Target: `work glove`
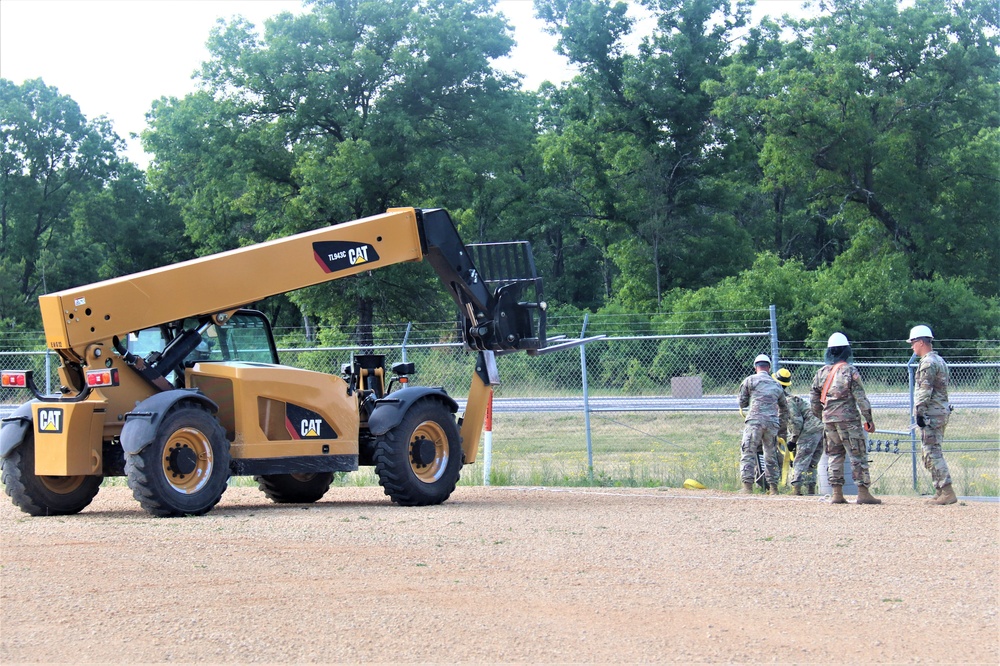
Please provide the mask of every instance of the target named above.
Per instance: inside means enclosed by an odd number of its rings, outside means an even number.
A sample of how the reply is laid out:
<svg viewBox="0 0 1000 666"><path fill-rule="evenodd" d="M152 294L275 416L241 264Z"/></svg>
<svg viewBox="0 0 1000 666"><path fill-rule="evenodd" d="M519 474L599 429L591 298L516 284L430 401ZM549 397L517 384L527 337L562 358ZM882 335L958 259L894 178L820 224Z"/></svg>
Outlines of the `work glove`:
<svg viewBox="0 0 1000 666"><path fill-rule="evenodd" d="M918 427L922 428L926 427L926 422L923 415L918 414L916 417L916 422L918 426Z"/></svg>
<svg viewBox="0 0 1000 666"><path fill-rule="evenodd" d="M788 443L788 447L787 447L790 452L794 452L796 450L797 442L797 437L793 437Z"/></svg>
<svg viewBox="0 0 1000 666"><path fill-rule="evenodd" d="M866 422L863 427L865 431L869 433L873 433L875 430L875 426L873 422Z"/></svg>

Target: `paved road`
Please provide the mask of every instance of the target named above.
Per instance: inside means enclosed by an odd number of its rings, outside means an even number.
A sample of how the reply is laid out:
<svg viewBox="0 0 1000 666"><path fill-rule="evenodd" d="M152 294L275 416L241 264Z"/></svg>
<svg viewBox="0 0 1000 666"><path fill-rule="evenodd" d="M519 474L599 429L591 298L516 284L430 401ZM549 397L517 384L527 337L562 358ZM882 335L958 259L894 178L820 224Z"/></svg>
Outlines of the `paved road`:
<svg viewBox="0 0 1000 666"><path fill-rule="evenodd" d="M590 397L589 402L590 411L737 411L737 400L735 396L708 396L698 399L677 399L669 397ZM494 398L494 412L583 412L583 397L556 398L540 397L536 398ZM1000 393L953 393L950 400L956 409L987 409L1000 410ZM909 396L905 393L869 395L873 409L908 408ZM464 408L464 400L458 401Z"/></svg>
<svg viewBox="0 0 1000 666"><path fill-rule="evenodd" d="M677 399L669 397L590 397L588 406L592 412L648 411L737 411L737 402L735 396L708 396L698 399ZM583 412L583 397L534 397L530 398L494 398L494 411L498 413L539 412ZM1000 410L1000 393L976 393L952 393L952 403L957 410L974 409ZM907 408L909 403L908 394L904 393L874 394L869 396L874 409ZM15 408L11 405L0 405L0 418L5 417ZM457 399L461 409L465 409L465 399Z"/></svg>

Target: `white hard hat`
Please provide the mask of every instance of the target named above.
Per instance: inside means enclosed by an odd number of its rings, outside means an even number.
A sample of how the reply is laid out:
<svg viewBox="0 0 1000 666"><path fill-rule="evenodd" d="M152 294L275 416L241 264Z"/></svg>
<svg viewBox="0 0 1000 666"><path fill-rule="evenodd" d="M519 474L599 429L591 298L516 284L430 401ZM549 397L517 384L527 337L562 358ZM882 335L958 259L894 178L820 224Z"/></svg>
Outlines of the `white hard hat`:
<svg viewBox="0 0 1000 666"><path fill-rule="evenodd" d="M837 332L830 336L828 343L828 348L849 346L849 342L847 338L842 332Z"/></svg>
<svg viewBox="0 0 1000 666"><path fill-rule="evenodd" d="M770 365L771 363L769 356L765 354L759 354L754 360L754 365L765 363Z"/></svg>
<svg viewBox="0 0 1000 666"><path fill-rule="evenodd" d="M930 328L925 325L918 325L911 328L907 342L911 343L918 338L928 338L933 339L933 334Z"/></svg>

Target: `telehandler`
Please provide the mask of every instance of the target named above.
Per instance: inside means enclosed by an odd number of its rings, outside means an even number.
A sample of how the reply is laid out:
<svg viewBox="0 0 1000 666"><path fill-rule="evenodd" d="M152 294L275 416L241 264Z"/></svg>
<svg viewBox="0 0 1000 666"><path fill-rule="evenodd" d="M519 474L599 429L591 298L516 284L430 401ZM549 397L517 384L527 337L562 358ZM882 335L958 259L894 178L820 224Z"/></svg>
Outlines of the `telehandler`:
<svg viewBox="0 0 1000 666"><path fill-rule="evenodd" d="M253 476L266 496L278 503L315 503L328 491L335 473L372 465L386 494L398 505L430 505L444 502L455 488L462 466L475 462L491 387L497 382L496 353L545 351L545 306L529 243L521 242L464 246L446 210L397 208L383 214L39 297L47 347L59 356L60 394L42 395L28 371L3 371L2 387L29 389L35 397L4 419L0 434L3 485L15 506L35 516L77 514L93 501L105 476L124 476L141 508L156 516L201 515L219 503L231 475ZM394 364L388 382L382 355L359 354L341 368L341 376L280 365L269 322L262 313L243 307L264 298L394 264L428 259L460 309L465 347L478 353L464 417L455 419L460 406L443 388L409 385L413 363ZM489 275L482 275L472 256L473 252Z"/></svg>

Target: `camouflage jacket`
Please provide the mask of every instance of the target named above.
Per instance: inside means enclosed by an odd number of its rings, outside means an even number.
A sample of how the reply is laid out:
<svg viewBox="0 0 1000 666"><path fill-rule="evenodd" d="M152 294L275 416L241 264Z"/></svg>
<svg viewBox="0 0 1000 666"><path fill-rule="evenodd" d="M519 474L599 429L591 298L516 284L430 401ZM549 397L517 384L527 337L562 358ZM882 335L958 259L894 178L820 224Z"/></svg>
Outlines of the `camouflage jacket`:
<svg viewBox="0 0 1000 666"><path fill-rule="evenodd" d="M750 408L745 415L745 421L766 421L776 423L781 434L787 430L788 416L788 406L783 387L779 384L766 372L759 372L746 378L741 385L738 395L740 409Z"/></svg>
<svg viewBox="0 0 1000 666"><path fill-rule="evenodd" d="M950 372L947 365L937 352L931 351L922 357L915 374L915 399L914 410L916 415L925 416L934 416L949 413L949 404L948 389L950 378Z"/></svg>
<svg viewBox="0 0 1000 666"><path fill-rule="evenodd" d="M858 370L852 364L827 365L819 369L812 385L810 395L810 404L813 414L821 418L824 423L858 422L860 414L865 422L873 422L871 406L864 390ZM829 387L825 406L821 402L821 396L824 384L835 367L837 372Z"/></svg>
<svg viewBox="0 0 1000 666"><path fill-rule="evenodd" d="M808 402L800 396L794 395L789 395L789 434L793 438L803 435L814 434L823 431L823 424L812 411Z"/></svg>

